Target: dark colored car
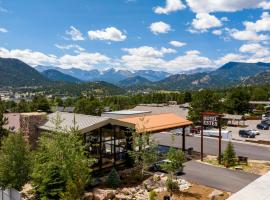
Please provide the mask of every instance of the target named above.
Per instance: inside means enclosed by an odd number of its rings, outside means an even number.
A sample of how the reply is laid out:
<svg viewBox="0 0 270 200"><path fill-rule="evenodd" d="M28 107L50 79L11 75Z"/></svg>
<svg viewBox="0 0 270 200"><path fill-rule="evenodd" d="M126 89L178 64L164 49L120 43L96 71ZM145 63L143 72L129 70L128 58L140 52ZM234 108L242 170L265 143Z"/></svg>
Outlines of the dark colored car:
<svg viewBox="0 0 270 200"><path fill-rule="evenodd" d="M270 119L264 119L266 120L262 120L261 123L270 125Z"/></svg>
<svg viewBox="0 0 270 200"><path fill-rule="evenodd" d="M156 172L160 171L158 172L163 172L167 173L166 170L165 171L162 167L163 164L170 163L171 161L167 159L166 159L159 161L154 163L154 164L149 167L149 170L152 171ZM182 167L178 169L175 174L178 175L182 173L183 173L183 167Z"/></svg>
<svg viewBox="0 0 270 200"><path fill-rule="evenodd" d="M247 138L255 138L256 134L255 134L252 132L248 130L239 130L239 136Z"/></svg>
<svg viewBox="0 0 270 200"><path fill-rule="evenodd" d="M261 123L257 125L257 128L263 130L269 130L269 125L265 123Z"/></svg>

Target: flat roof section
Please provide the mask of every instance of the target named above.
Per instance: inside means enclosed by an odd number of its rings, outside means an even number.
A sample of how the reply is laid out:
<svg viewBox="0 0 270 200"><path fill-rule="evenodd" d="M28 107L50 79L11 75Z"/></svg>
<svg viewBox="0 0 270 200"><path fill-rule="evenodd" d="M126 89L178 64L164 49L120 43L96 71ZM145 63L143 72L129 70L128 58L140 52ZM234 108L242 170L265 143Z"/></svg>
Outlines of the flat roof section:
<svg viewBox="0 0 270 200"><path fill-rule="evenodd" d="M164 114L148 115L140 117L130 117L119 119L121 121L134 124L137 132L139 133L148 132L155 132L164 130L168 129L177 128L188 126L192 124L192 122L176 115L172 113L162 113Z"/></svg>
<svg viewBox="0 0 270 200"><path fill-rule="evenodd" d="M104 114L108 114L123 115L131 115L140 114L151 113L151 111L139 111L135 110L137 111L133 110L121 110L119 111L114 111L108 112L104 112Z"/></svg>

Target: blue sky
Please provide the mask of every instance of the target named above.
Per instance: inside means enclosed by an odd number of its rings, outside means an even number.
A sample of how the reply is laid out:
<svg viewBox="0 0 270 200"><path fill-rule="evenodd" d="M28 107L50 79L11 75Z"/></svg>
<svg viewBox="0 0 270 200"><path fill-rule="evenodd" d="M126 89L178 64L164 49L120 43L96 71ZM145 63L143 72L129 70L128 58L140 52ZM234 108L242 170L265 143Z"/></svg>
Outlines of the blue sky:
<svg viewBox="0 0 270 200"><path fill-rule="evenodd" d="M270 5L269 0L236 0L232 1L216 0L91 0L48 0L44 1L30 0L0 0L0 57L12 57L21 59L32 66L41 65L52 65L64 68L74 67L88 70L96 68L101 70L113 67L115 68L132 70L143 69L165 70L171 72L179 72L202 67L217 67L229 61L261 62L270 62L269 38L270 24L270 17L269 13Z"/></svg>

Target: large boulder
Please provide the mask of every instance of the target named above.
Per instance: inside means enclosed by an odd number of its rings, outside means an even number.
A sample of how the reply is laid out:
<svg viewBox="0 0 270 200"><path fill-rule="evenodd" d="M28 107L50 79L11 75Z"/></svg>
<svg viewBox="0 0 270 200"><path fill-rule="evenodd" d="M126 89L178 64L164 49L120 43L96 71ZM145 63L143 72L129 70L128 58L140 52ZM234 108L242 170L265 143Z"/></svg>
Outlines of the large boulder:
<svg viewBox="0 0 270 200"><path fill-rule="evenodd" d="M115 196L115 190L107 190L95 188L93 191L93 198L94 196L93 200L109 200L114 198Z"/></svg>
<svg viewBox="0 0 270 200"><path fill-rule="evenodd" d="M88 192L87 194L86 192L83 199L86 200L93 200L94 198L94 196L92 192Z"/></svg>
<svg viewBox="0 0 270 200"><path fill-rule="evenodd" d="M216 199L221 196L224 196L224 193L222 191L218 190L215 189L211 194L210 193L208 197L210 197L208 198L212 200L213 198L213 200Z"/></svg>

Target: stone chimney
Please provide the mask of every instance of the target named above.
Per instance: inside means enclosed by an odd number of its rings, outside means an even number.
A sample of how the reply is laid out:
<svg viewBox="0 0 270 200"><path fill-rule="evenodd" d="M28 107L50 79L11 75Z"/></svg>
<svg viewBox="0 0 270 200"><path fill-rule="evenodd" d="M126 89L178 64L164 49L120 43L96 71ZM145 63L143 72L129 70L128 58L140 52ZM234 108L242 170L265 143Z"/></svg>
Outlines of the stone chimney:
<svg viewBox="0 0 270 200"><path fill-rule="evenodd" d="M20 116L20 130L23 134L25 139L30 145L33 150L36 146L36 144L40 134L38 127L43 124L47 121L46 114L47 113L34 112L32 113L21 113Z"/></svg>

